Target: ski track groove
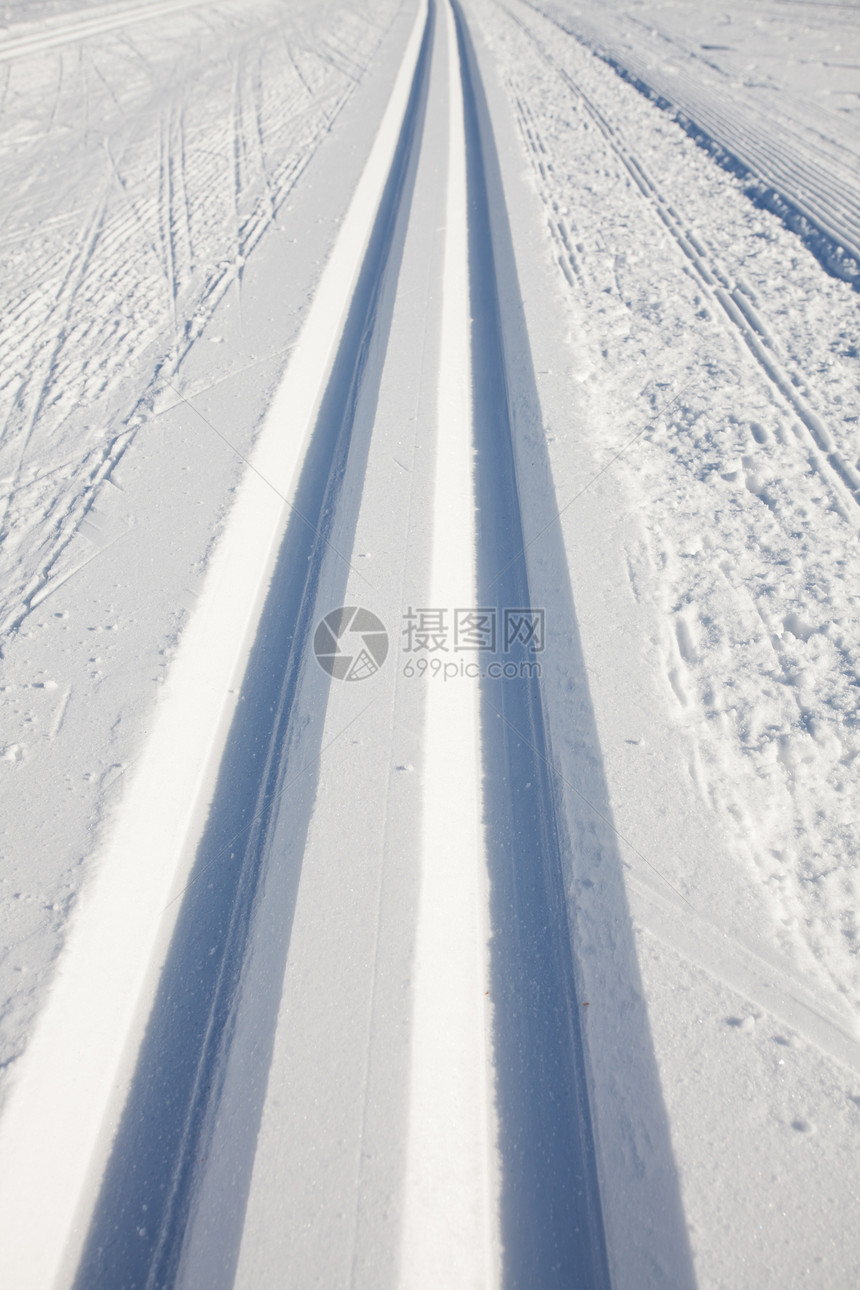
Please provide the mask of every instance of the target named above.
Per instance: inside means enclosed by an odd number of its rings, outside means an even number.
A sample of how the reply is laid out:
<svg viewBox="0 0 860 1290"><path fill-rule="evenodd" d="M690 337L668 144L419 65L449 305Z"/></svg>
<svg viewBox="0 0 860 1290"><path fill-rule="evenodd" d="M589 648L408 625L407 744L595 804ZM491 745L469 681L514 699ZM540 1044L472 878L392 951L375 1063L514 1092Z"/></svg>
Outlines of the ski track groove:
<svg viewBox="0 0 860 1290"><path fill-rule="evenodd" d="M177 301L178 287L173 224L172 172L172 105L162 119L159 140L158 176L159 180L159 219L164 270L168 293L168 302L174 339L177 331Z"/></svg>
<svg viewBox="0 0 860 1290"><path fill-rule="evenodd" d="M60 323L34 386L29 411L24 411L31 383L26 379L19 396L21 410L23 414L21 429L16 437L19 441L9 494L6 498L0 522L0 545L8 537L9 504L11 493L17 486L27 450L54 375L56 365L66 339L73 306L104 223L107 195L105 191L97 202L83 240L73 250L66 275L52 311L61 314Z"/></svg>
<svg viewBox="0 0 860 1290"><path fill-rule="evenodd" d="M191 225L191 205L188 197L186 146L186 113L185 104L181 103L176 114L177 146L176 153L178 178L177 185L182 224L182 238L186 262L186 271L189 276L194 272L194 255Z"/></svg>
<svg viewBox="0 0 860 1290"><path fill-rule="evenodd" d="M495 998L493 1048L500 1154L500 1213L504 1284L558 1286L581 1283L595 1289L610 1285L611 1252L607 1248L586 1047L577 987L578 970L567 894L567 818L558 791L548 725L552 698L543 681L525 672L521 680L481 684L482 761L490 868L491 973ZM469 251L474 397L475 503L481 524L477 547L479 603L533 606L530 561L522 558L528 546L521 494L521 471L541 471L540 455L525 447L526 427L540 414L525 330L516 312L522 296L491 119L469 27L459 0L452 0L463 71L469 187ZM520 643L513 657L529 661L529 647Z"/></svg>
<svg viewBox="0 0 860 1290"><path fill-rule="evenodd" d="M282 31L282 39L288 56L297 76L309 98L313 99L313 91L306 80L292 47L287 38L286 33Z"/></svg>

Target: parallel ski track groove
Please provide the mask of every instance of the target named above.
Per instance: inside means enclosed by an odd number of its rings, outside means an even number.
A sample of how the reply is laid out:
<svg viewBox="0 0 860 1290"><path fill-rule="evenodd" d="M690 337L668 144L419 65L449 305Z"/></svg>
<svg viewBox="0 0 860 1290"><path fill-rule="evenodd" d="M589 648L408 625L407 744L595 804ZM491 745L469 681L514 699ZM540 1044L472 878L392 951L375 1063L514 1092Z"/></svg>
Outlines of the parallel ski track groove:
<svg viewBox="0 0 860 1290"><path fill-rule="evenodd" d="M507 1166L502 1218L506 1255L505 1286L535 1285L608 1290L609 1276L562 873L561 821L548 765L543 695L535 681L486 690L482 699L486 774L509 804L499 813L493 839L498 904L513 895L516 918L497 931L510 962L497 959L494 971L502 1017L498 1037L507 1073L502 1082L503 1164ZM282 781L302 660L306 656L324 540L335 515L350 452L351 420L390 255L390 232L408 198L404 179L420 139L420 98L426 87L433 25L430 16L395 157L356 294L349 351L343 342L336 366L349 371L335 438L326 444L327 473L312 518L323 535L311 540L309 563L293 574L301 584L298 617L260 768L251 825L236 850L226 926L195 927L193 935L218 942L207 989L197 990L204 1012L195 1019L194 1051L182 1050L176 1072L150 1069L155 1050L146 1044L77 1277L77 1290L112 1290L118 1279L151 1290L176 1283L184 1234L232 1036L244 957L263 876L273 800ZM466 121L469 216L469 266L475 360L478 509L486 516L477 559L487 590L506 554L524 546L513 439L486 155L490 140L481 120L482 90L465 18L455 3ZM129 1160L147 1173L135 1144L151 1122L146 1109L165 1100L179 1103L154 1150L165 1155L155 1175L138 1182ZM528 571L516 561L499 590L518 605L530 605ZM176 974L169 969L154 1014L157 1034L171 1023ZM525 1044L523 1055L510 1084L513 1048ZM147 1196L146 1239L138 1234L143 1196ZM182 1002L171 1029L182 1030Z"/></svg>
<svg viewBox="0 0 860 1290"><path fill-rule="evenodd" d="M713 254L709 255L666 200L640 160L629 152L616 131L584 91L554 58L537 35L507 8L510 18L532 42L544 63L556 73L576 99L581 103L615 155L664 226L695 273L699 285L719 308L722 316L742 341L767 379L777 399L801 424L806 435L811 464L827 484L845 518L856 524L860 518L853 512L846 512L841 502L849 500L860 506L860 474L837 448L818 414L801 394L773 351L773 343L763 322Z"/></svg>
<svg viewBox="0 0 860 1290"><path fill-rule="evenodd" d="M647 98L673 113L681 126L731 170L764 186L755 199L781 216L790 228L799 234L828 271L855 284L860 290L860 219L858 215L858 189L850 166L831 156L829 171L810 153L804 138L781 120L768 123L770 135L785 139L791 146L774 148L766 135L751 132L743 118L699 98L696 86L681 73L673 78L673 91L653 87L653 73L628 52L622 59L595 39L588 38L531 0L521 1L598 57ZM837 167L844 172L844 181L835 173ZM846 263L842 251L847 252L851 262ZM686 85L687 95L676 91Z"/></svg>

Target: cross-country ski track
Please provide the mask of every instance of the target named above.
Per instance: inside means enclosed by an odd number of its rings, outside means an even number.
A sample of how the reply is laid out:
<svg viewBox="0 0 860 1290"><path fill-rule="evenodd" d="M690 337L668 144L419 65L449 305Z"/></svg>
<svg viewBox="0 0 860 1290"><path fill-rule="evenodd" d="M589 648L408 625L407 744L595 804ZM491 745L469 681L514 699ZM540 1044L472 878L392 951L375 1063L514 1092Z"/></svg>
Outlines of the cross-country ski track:
<svg viewBox="0 0 860 1290"><path fill-rule="evenodd" d="M28 1169L40 1190L50 1174L62 1195L55 1231L34 1236L24 1218L34 1199L20 1190L4 1204L6 1258L16 1284L49 1285L61 1267L79 1287L264 1284L267 1269L305 1257L301 1284L341 1284L340 1258L363 1259L372 1285L374 1264L397 1258L391 1216L378 1232L380 1195L404 1178L402 1260L407 1285L494 1285L504 1261L515 1284L609 1283L581 1034L562 884L556 797L546 759L541 697L532 681L481 692L473 681L429 688L425 713L395 690L332 694L309 655L313 628L323 613L343 602L393 609L401 586L452 611L510 587L512 604L530 604L512 448L477 69L462 14L432 3L419 17L379 138L224 537L223 559L242 559L251 581L245 606L214 589L199 612L201 636L222 646L189 688L201 651L189 635L178 660L175 699L162 711L112 845L122 862L91 896L32 1057L35 1076L26 1092L54 1108L63 1167ZM287 1113L277 1089L303 1025L318 1029L321 1009L330 1015L320 1043L344 1048L338 1150L353 1199L330 1192L322 1201L347 1229L325 1250L300 1244L321 1220L292 1128L315 1156L321 1145L294 1088ZM356 803L335 788L344 743L364 743L387 707L392 730L425 725L424 781L412 816L385 830L398 780L415 772L369 766ZM401 471L390 448L415 463L418 436L436 438L434 499L410 499L372 544L397 555L383 587L354 568L358 533L381 522L360 504L382 472ZM340 945L348 988L323 974L278 998L288 947L307 919L336 929L344 896L377 903L356 944ZM445 265L407 355L423 397L408 418L386 386L386 347L403 282L439 257ZM400 1088L373 1087L373 1054L405 1040L410 1012L392 1017L390 974L404 974L413 937L415 984L412 1059L403 1054ZM235 676L238 653L245 675L228 734L199 736L189 710ZM390 1143L383 1177L364 1177L365 1136L400 1106L407 1125L405 1157ZM352 879L313 873L315 851L347 819ZM308 1210L286 1231L271 1223L269 1171L290 1176L293 1204ZM481 762L498 785L531 777L525 801L494 802L484 827ZM405 885L417 916L412 935L390 928L385 908ZM283 460L283 418L299 423L307 409L294 460ZM64 1044L87 1051L87 1071L70 1078ZM475 786L453 819L448 806L464 777ZM474 328L469 364L470 293L474 317L489 305L487 332ZM306 883L319 888L305 916L294 902ZM447 172L445 206L430 196L437 174ZM211 794L213 805L200 838L195 827ZM243 1232L264 1229L243 1258ZM474 489L479 497L480 536L473 531ZM429 593L415 573L430 561ZM198 746L181 748L183 725Z"/></svg>
<svg viewBox="0 0 860 1290"><path fill-rule="evenodd" d="M663 850L616 812L622 760L646 742L625 738L625 750L606 751L606 730L622 730L622 718L594 700L595 669L613 670L646 727L656 697L630 653L636 623L600 579L616 558L614 484L592 488L699 376L684 385L656 381L645 418L560 482L549 430L567 407L563 337L538 335L539 303L561 284L589 295L574 221L555 196L537 108L516 93L517 58L533 58L617 173L704 318L747 373L756 397L792 428L778 441L848 546L857 544L860 462L754 296L715 242L685 218L656 161L640 154L600 98L602 82L576 77L566 59L592 50L642 89L650 70L630 53L532 2L474 6L504 15L504 41L484 42L473 7L458 0L425 0L403 7L379 40L391 76L330 244L313 252L320 263L259 429L248 449L235 447L200 410L193 380L195 344L190 326L160 372L156 412L183 413L206 424L239 458L242 472L0 1115L0 1285L11 1290L674 1290L729 1283L701 1278L668 1084L670 1044L649 1002L704 979L724 1010L736 998L846 1079L860 1079L860 1037L849 1001L755 932L756 906L739 895L737 927L675 863L681 852L698 872L722 848L693 804L699 767L659 806ZM0 38L0 65L206 4L176 2L94 6ZM177 246L191 246L181 110L161 118L161 240L177 338ZM476 617L494 621L488 657L446 648L438 672L401 652L404 621L425 615L425 635ZM850 192L796 183L791 200L847 256L855 255L857 225ZM743 123L678 81L678 102L756 166L765 136L744 148ZM107 198L56 299L71 313ZM226 331L243 308L242 278L257 243L239 247L236 311L228 324L220 286L210 318ZM670 737L650 790L657 797L682 761L682 733ZM675 627L672 645L693 671L698 654L686 627ZM592 527L570 536L570 507L585 494ZM745 456L746 490L775 508ZM668 671L673 696L687 705L683 665ZM786 194L797 177L767 157ZM264 221L279 231L267 177ZM32 425L25 432L13 484L18 488ZM607 635L605 653L594 651L597 622Z"/></svg>

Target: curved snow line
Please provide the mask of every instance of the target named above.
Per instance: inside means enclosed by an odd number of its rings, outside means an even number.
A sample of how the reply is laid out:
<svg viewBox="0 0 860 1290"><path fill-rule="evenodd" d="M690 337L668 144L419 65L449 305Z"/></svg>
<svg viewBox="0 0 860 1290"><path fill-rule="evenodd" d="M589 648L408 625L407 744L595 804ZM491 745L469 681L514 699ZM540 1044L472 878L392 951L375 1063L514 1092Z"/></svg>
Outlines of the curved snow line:
<svg viewBox="0 0 860 1290"><path fill-rule="evenodd" d="M32 1039L13 1076L7 1109L0 1125L0 1282L20 1290L41 1290L65 1282L73 1273L93 1190L98 1183L178 908L235 704L231 689L243 672L312 429L399 140L417 66L427 15L427 0L422 0L382 122L284 377L277 392L208 573L198 609L182 638L150 735L118 817L81 902L47 1002Z"/></svg>
<svg viewBox="0 0 860 1290"><path fill-rule="evenodd" d="M753 1004L798 1033L813 1046L856 1074L860 1072L860 1038L852 1015L841 997L822 995L811 982L803 982L788 963L742 942L739 938L681 902L665 885L658 885L648 873L636 868L631 875L632 902L636 917L651 935Z"/></svg>

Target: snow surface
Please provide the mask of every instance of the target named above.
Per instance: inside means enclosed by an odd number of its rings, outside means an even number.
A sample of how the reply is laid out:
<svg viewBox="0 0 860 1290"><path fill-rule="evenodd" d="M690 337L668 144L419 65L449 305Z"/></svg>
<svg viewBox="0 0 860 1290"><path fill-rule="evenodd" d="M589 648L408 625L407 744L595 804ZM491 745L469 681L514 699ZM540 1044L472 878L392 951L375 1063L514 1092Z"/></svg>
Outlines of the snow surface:
<svg viewBox="0 0 860 1290"><path fill-rule="evenodd" d="M203 569L258 425L295 337L300 314L350 192L321 175L300 219L302 253L290 255L300 229L282 226L291 194L380 40L394 9L309 5L293 8L288 26L278 5L205 6L177 16L5 65L3 343L3 614L4 624L3 755L8 789L24 809L3 811L7 929L3 973L5 1062L19 1052L106 811L141 747L141 737L182 628L199 596ZM249 274L247 255L269 229L288 259L278 286L254 290L254 314L241 313ZM336 161L349 178L361 162L352 139ZM45 812L28 809L39 798L56 804ZM193 345L217 309L219 322Z"/></svg>
<svg viewBox="0 0 860 1290"><path fill-rule="evenodd" d="M204 1102L188 1191L124 1272L130 1284L375 1286L569 1284L569 1261L589 1250L590 1284L616 1286L854 1287L860 1280L856 1163L860 1142L860 762L860 336L860 8L807 0L702 6L690 0L469 0L463 7L477 62L441 0L420 58L425 10L413 0L90 4L31 2L0 5L0 417L1 832L2 1282L13 1286L120 1285L101 1249L160 1175L144 1158L161 1086L145 1079L174 1022L162 1003L211 939L226 916L182 898L199 842L213 867L278 780L259 833L260 885L236 897L228 935L242 974L212 1043L219 1100ZM404 680L397 629L407 608L519 594L548 613L540 690ZM364 603L390 626L392 657L371 682L341 687L291 651L299 624L338 604ZM582 1113L582 1209L565 1209L574 1103ZM531 838L549 896L517 887ZM281 716L240 741L242 705ZM308 435L315 415L333 426L314 456ZM484 228L474 158L482 156L488 199ZM383 239L368 230L387 200L392 221ZM404 111L418 141L394 148ZM399 188L384 187L392 156L402 156ZM462 406L471 363L474 407Z"/></svg>

